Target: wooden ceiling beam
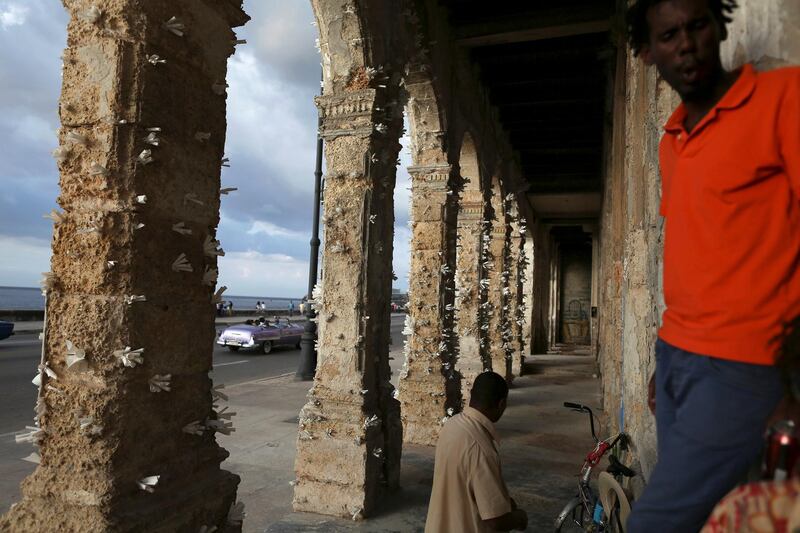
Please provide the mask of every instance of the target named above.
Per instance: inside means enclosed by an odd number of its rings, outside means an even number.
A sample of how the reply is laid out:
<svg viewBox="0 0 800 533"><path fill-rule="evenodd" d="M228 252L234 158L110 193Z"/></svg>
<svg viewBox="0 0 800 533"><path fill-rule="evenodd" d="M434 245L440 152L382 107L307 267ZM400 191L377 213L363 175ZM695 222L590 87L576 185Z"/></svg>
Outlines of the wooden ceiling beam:
<svg viewBox="0 0 800 533"><path fill-rule="evenodd" d="M555 156L578 155L598 156L602 155L602 146L598 144L594 146L574 146L554 147L544 148L514 147L521 153L532 156Z"/></svg>
<svg viewBox="0 0 800 533"><path fill-rule="evenodd" d="M536 41L581 35L601 33L608 31L611 27L610 19L599 19L590 21L531 28L520 30L492 33L487 34L461 37L456 39L457 44L469 48L505 44Z"/></svg>

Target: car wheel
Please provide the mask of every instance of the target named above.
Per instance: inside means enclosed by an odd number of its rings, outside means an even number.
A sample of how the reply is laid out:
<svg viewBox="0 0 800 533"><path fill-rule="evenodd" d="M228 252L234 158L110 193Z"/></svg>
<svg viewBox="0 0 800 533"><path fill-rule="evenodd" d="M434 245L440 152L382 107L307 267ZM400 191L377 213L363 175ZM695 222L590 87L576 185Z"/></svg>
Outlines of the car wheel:
<svg viewBox="0 0 800 533"><path fill-rule="evenodd" d="M262 353L265 354L269 354L272 350L273 346L272 341L265 341L262 345Z"/></svg>
<svg viewBox="0 0 800 533"><path fill-rule="evenodd" d="M238 346L227 346L228 350L232 352L236 352L239 351L240 347Z"/></svg>

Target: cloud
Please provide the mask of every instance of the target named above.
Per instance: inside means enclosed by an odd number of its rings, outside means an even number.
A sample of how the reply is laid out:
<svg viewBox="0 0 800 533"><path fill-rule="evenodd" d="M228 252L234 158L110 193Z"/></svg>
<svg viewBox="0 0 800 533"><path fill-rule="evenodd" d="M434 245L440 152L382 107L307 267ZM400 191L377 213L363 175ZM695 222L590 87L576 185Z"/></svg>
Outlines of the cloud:
<svg viewBox="0 0 800 533"><path fill-rule="evenodd" d="M393 270L398 279L393 282L393 287L406 291L408 290L408 276L410 268L410 248L411 232L409 228L405 226L396 225L394 237Z"/></svg>
<svg viewBox="0 0 800 533"><path fill-rule="evenodd" d="M247 166L260 169L252 175L257 176L261 184L282 188L279 190L273 189L268 192L308 193L313 190L312 176L316 149L317 116L311 91L297 91L258 62L254 53L244 50L235 55L229 62L228 136L227 149L234 166L241 157Z"/></svg>
<svg viewBox="0 0 800 533"><path fill-rule="evenodd" d="M48 0L25 0L23 13L19 10L20 2L0 2L0 77L3 81L3 89L0 93L0 130L5 133L0 148L0 180L4 186L0 190L0 228L10 237L49 240L51 233L51 223L40 216L55 207L55 200L58 195L58 171L50 153L57 144L55 131L58 126L57 104L61 85L59 56L66 41L67 13ZM18 256L28 252L21 249L3 247L3 257ZM35 285L38 280L38 271L31 272L24 285ZM0 277L0 284L10 284L9 280Z"/></svg>
<svg viewBox="0 0 800 533"><path fill-rule="evenodd" d="M280 237L294 239L302 239L306 237L304 233L287 229L267 221L255 221L247 232L249 235L264 234L273 237Z"/></svg>
<svg viewBox="0 0 800 533"><path fill-rule="evenodd" d="M50 260L51 250L49 241L41 239L18 237L0 233L0 250L11 251L13 253L4 253L3 261L0 261L0 285L32 287L37 285L42 272L50 271Z"/></svg>
<svg viewBox="0 0 800 533"><path fill-rule="evenodd" d="M410 138L407 134L400 138L401 150L399 156L400 162L396 172L396 184L394 193L396 225L400 225L405 226L410 217L411 185L411 178L407 170L412 164L410 149ZM406 125L406 130L408 130L407 122Z"/></svg>
<svg viewBox="0 0 800 533"><path fill-rule="evenodd" d="M218 235L228 255L220 261L222 283L229 285L231 293L296 297L306 292L316 144L317 114L314 98L319 92L319 56L313 44L318 35L308 0L246 0L245 9L254 19L236 33L250 44L239 47L229 63L228 129L225 154L232 159L232 167L223 169L223 185L240 189L223 199ZM41 216L55 207L59 193L57 167L50 154L57 144L58 102L61 86L61 60L69 14L54 0L0 0L0 79L4 80L0 97L0 129L6 133L0 146L0 243L4 260L0 264L0 285L36 286L41 272L49 269L51 222ZM399 278L395 286L405 286L408 258L408 205L410 180L404 168L411 162L404 148L397 176L395 207L397 229L394 269Z"/></svg>
<svg viewBox="0 0 800 533"><path fill-rule="evenodd" d="M6 3L0 6L0 26L2 26L4 30L14 26L20 26L25 23L29 10L27 7L12 3Z"/></svg>
<svg viewBox="0 0 800 533"><path fill-rule="evenodd" d="M227 285L229 294L250 295L262 295L276 297L289 297L300 298L306 293L308 276L308 263L283 254L265 254L252 250L241 252L228 253L219 259L220 279L219 285Z"/></svg>
<svg viewBox="0 0 800 533"><path fill-rule="evenodd" d="M320 75L320 58L315 46L315 41L318 37L310 2L299 0L246 0L244 9L251 15L252 19L245 28L259 62L278 74L280 78L289 83L304 87L311 87L318 91Z"/></svg>

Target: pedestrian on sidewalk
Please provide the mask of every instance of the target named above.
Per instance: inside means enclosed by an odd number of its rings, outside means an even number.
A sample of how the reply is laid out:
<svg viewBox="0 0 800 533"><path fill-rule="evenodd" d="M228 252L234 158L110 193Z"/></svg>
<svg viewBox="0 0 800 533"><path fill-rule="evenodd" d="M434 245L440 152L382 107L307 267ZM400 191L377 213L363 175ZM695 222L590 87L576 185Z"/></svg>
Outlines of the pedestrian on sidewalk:
<svg viewBox="0 0 800 533"><path fill-rule="evenodd" d="M631 533L695 533L701 528L715 504L743 478L761 452L766 421L782 397L781 383L774 363L780 331L800 309L800 68L784 68L758 74L750 64L728 72L721 65L720 48L736 5L735 0L638 0L627 10L630 47L648 65L655 65L661 77L678 93L682 102L667 121L659 152L662 186L660 213L665 217L663 281L666 308L656 344L656 371L649 385L649 403L656 417L659 459L640 498L635 503L626 528Z"/></svg>
<svg viewBox="0 0 800 533"><path fill-rule="evenodd" d="M484 372L477 377L472 388L469 407L448 420L441 431L436 449L433 485L426 523L425 533L467 533L493 531L526 530L528 518L526 512L518 508L510 496L502 476L498 442L494 424L502 417L507 405L508 387L504 378L493 372Z"/></svg>

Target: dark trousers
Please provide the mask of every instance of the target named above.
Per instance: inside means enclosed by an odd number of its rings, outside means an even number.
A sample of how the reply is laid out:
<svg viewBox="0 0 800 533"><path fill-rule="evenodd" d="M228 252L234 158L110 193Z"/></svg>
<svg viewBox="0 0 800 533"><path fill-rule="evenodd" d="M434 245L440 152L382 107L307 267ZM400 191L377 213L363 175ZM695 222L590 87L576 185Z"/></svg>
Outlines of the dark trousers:
<svg viewBox="0 0 800 533"><path fill-rule="evenodd" d="M628 533L695 533L701 529L717 502L739 482L743 480L749 467L757 461L763 447L766 420L780 401L782 390L778 372L774 367L735 362L694 354L674 347L659 339L656 348L656 415L658 446L658 461L642 495L635 503L627 524Z"/></svg>

